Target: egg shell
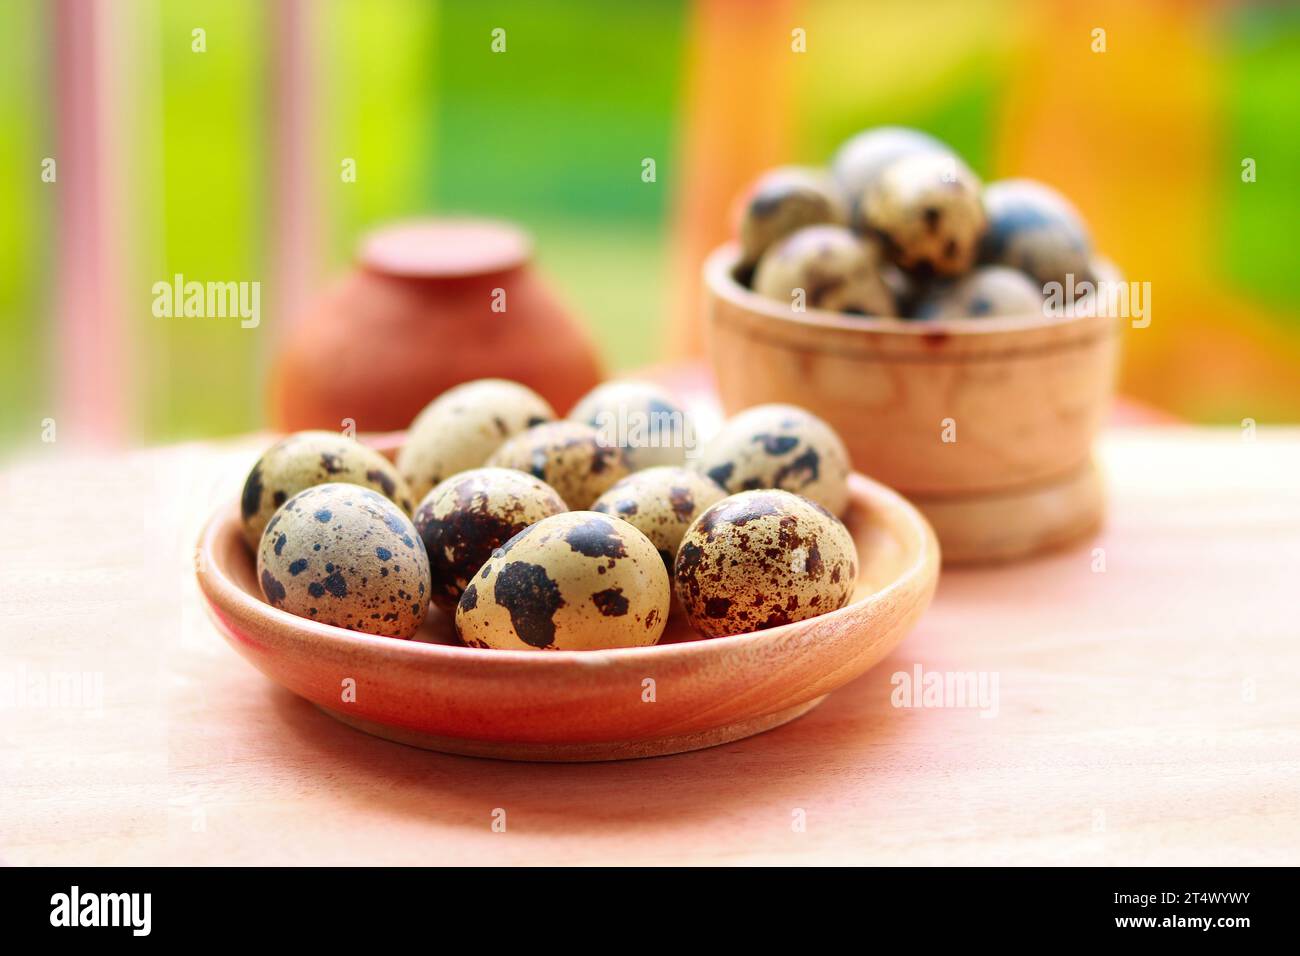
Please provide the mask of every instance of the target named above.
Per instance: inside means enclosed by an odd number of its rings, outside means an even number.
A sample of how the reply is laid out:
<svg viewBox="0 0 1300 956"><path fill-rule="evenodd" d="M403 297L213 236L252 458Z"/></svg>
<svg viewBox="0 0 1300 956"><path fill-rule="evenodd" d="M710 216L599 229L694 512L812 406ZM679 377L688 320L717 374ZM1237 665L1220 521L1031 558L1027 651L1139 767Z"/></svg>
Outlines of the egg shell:
<svg viewBox="0 0 1300 956"><path fill-rule="evenodd" d="M1091 278L1092 243L1082 217L1071 203L1061 194L1045 184L1025 179L1010 179L987 184L982 199L990 225L980 245L979 256L981 262L1015 268L1034 278L1040 285L1055 281L1065 283L1071 273L1076 284Z"/></svg>
<svg viewBox="0 0 1300 956"><path fill-rule="evenodd" d="M307 488L324 483L345 482L375 489L390 499L409 515L413 508L415 499L408 485L394 465L378 452L344 435L327 431L304 431L287 436L267 450L248 474L241 497L241 516L245 538L252 549L257 550L264 530L274 514L290 497Z"/></svg>
<svg viewBox="0 0 1300 956"><path fill-rule="evenodd" d="M917 305L915 312L916 318L937 319L979 318L995 316L1039 316L1043 314L1044 298L1040 288L1023 273L1006 267L986 266L977 268L968 274L934 289Z"/></svg>
<svg viewBox="0 0 1300 956"><path fill-rule="evenodd" d="M652 645L662 636L669 610L670 590L668 574L655 547L646 536L627 523L592 511L575 511L546 518L516 535L493 555L463 593L454 618L461 641L473 647L524 650L585 650Z"/></svg>
<svg viewBox="0 0 1300 956"><path fill-rule="evenodd" d="M540 395L523 385L502 379L480 379L449 389L423 409L411 425L404 445L397 457L397 467L406 479L417 501L421 499L436 485L452 475L482 466L497 448L509 438L529 428L556 419L555 411Z"/></svg>
<svg viewBox="0 0 1300 956"><path fill-rule="evenodd" d="M981 182L956 155L928 152L908 155L888 165L863 195L861 203L863 223L867 234L879 238L889 259L904 270L923 277L957 275L968 271L974 262L987 222L981 197Z"/></svg>
<svg viewBox="0 0 1300 956"><path fill-rule="evenodd" d="M953 153L948 146L934 137L919 130L895 126L882 126L863 131L843 143L832 158L831 169L834 177L853 205L876 180L884 169L895 161L906 156L922 152Z"/></svg>
<svg viewBox="0 0 1300 956"><path fill-rule="evenodd" d="M763 255L754 274L753 289L759 294L789 306L837 311L873 316L895 316L898 311L894 296L882 273L884 261L877 243L863 239L842 226L820 225L800 229L777 242Z"/></svg>
<svg viewBox="0 0 1300 956"><path fill-rule="evenodd" d="M428 608L429 567L425 549L409 517L379 493L352 484L330 483L309 488L290 498L273 516L258 547L257 572L263 595L270 604L299 616L353 630L397 638L411 638L425 618Z"/></svg>
<svg viewBox="0 0 1300 956"><path fill-rule="evenodd" d="M847 478L850 470L849 456L843 441L828 424L805 410L792 405L768 404L744 410L726 422L693 463L693 467L731 493L764 488L779 488L811 498L835 514L844 514L849 498Z"/></svg>
<svg viewBox="0 0 1300 956"><path fill-rule="evenodd" d="M837 610L850 601L857 576L858 559L852 536L841 522L818 504L781 490L759 490L733 495L708 508L688 529L675 560L675 590L692 627L710 638L775 627Z"/></svg>
<svg viewBox="0 0 1300 956"><path fill-rule="evenodd" d="M756 181L743 201L738 231L741 248L741 265L753 265L773 243L798 229L815 224L848 224L847 202L835 182L823 171L807 167L789 166L769 170Z"/></svg>
<svg viewBox="0 0 1300 956"><path fill-rule="evenodd" d="M603 445L618 445L624 450L629 469L636 471L652 467L682 465L688 449L696 448L696 434L692 418L668 391L652 383L636 381L612 381L601 384L581 398L569 413L568 419L594 427Z"/></svg>
<svg viewBox="0 0 1300 956"><path fill-rule="evenodd" d="M725 497L727 493L712 480L694 470L678 467L660 467L637 472L619 481L595 502L591 510L617 517L630 524L646 535L659 552L670 575L677 550L688 527L703 510Z"/></svg>
<svg viewBox="0 0 1300 956"><path fill-rule="evenodd" d="M604 444L598 432L590 426L575 421L559 421L533 427L506 442L488 459L487 466L517 469L528 473L550 485L571 507L585 509L618 480L631 472L622 448Z"/></svg>
<svg viewBox="0 0 1300 956"><path fill-rule="evenodd" d="M431 577L430 595L435 605L449 613L454 610L466 586L494 551L520 531L543 518L567 511L567 506L555 490L535 477L517 470L501 468L480 468L454 475L433 488L417 508L414 522L428 555Z"/></svg>

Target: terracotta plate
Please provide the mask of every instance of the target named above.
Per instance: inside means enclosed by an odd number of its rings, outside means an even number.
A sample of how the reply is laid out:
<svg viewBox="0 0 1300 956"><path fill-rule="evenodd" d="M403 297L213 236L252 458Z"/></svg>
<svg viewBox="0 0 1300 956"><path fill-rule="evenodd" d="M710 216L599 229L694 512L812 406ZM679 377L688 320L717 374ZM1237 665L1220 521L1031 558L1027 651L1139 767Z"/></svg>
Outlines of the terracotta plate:
<svg viewBox="0 0 1300 956"><path fill-rule="evenodd" d="M486 651L457 645L450 620L435 609L414 641L371 636L300 618L265 604L256 583L254 559L241 537L236 503L215 514L202 534L198 580L214 620L232 646L271 679L354 727L404 743L457 754L543 761L607 760L668 754L724 743L778 726L810 710L828 694L876 664L903 639L930 602L938 578L939 554L934 534L920 514L894 491L854 474L849 525L858 546L861 570L852 604L817 618L749 634L708 640L698 637L674 613L662 643L653 647L581 652Z"/></svg>

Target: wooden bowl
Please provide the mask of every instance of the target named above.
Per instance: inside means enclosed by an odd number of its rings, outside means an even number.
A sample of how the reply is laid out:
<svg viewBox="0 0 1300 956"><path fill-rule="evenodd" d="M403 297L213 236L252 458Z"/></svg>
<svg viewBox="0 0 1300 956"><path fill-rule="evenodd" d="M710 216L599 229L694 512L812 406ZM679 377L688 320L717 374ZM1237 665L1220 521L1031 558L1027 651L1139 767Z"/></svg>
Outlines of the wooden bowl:
<svg viewBox="0 0 1300 956"><path fill-rule="evenodd" d="M212 516L200 540L199 585L217 627L235 649L271 679L349 725L392 740L450 753L538 761L596 761L670 754L725 743L778 726L811 710L829 693L875 665L902 640L931 601L938 574L938 545L925 519L897 493L855 474L848 524L856 540L861 568L852 604L820 617L753 633L705 640L673 614L662 642L652 647L579 652L481 650L458 645L450 620L434 607L417 638L407 641L367 635L297 617L264 603L256 581L254 559L242 538L236 503ZM347 686L355 687L355 701L343 702Z"/></svg>
<svg viewBox="0 0 1300 956"><path fill-rule="evenodd" d="M704 266L712 359L722 403L728 414L765 402L789 402L806 408L828 421L844 438L856 468L903 493L934 525L947 563L978 563L1014 559L1062 545L1095 530L1104 512L1101 485L1090 451L1109 408L1117 369L1119 320L1113 317L1048 318L1041 315L922 322L856 317L817 309L798 314L788 306L758 295L736 281L737 250L733 243L716 251ZM1108 279L1114 270L1099 261L1095 267Z"/></svg>

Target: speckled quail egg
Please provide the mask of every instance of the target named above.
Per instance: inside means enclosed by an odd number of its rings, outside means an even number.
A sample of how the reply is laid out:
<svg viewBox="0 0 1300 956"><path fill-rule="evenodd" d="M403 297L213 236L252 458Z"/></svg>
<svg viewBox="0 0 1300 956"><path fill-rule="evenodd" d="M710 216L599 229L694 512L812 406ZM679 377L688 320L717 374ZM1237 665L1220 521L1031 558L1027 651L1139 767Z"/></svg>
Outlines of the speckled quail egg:
<svg viewBox="0 0 1300 956"><path fill-rule="evenodd" d="M671 394L655 384L635 381L611 381L598 386L584 396L569 413L568 418L595 428L603 444L619 446L623 449L630 469L635 471L650 467L680 465L684 461L687 449L695 447L696 437L692 420Z"/></svg>
<svg viewBox="0 0 1300 956"><path fill-rule="evenodd" d="M555 419L555 412L543 398L529 388L514 382L498 379L482 379L459 385L445 392L422 410L411 426L404 446L397 456L397 468L406 478L417 501L424 497L433 486L454 474L484 465L488 458L505 440L535 425Z"/></svg>
<svg viewBox="0 0 1300 956"><path fill-rule="evenodd" d="M847 224L847 202L834 181L822 171L806 167L789 166L770 170L759 178L743 201L738 232L741 248L741 266L753 265L774 242L805 226L820 224Z"/></svg>
<svg viewBox="0 0 1300 956"><path fill-rule="evenodd" d="M494 452L486 464L491 467L512 468L529 473L550 485L572 507L584 510L612 485L631 471L622 448L603 444L600 434L590 426L575 421L559 421L536 426L513 437Z"/></svg>
<svg viewBox="0 0 1300 956"><path fill-rule="evenodd" d="M686 529L703 510L726 496L726 492L712 480L693 470L679 467L657 467L634 473L615 484L593 504L592 511L617 516L632 525L648 537L658 550L671 575L673 561Z"/></svg>
<svg viewBox="0 0 1300 956"><path fill-rule="evenodd" d="M779 488L810 498L836 514L844 514L849 498L847 479L850 468L849 456L843 441L828 424L805 410L792 405L769 404L750 408L729 419L720 431L703 449L693 466L730 493L763 488Z"/></svg>
<svg viewBox="0 0 1300 956"><path fill-rule="evenodd" d="M274 606L303 617L349 629L396 638L410 638L424 621L428 608L429 567L425 550L409 517L379 493L352 484L330 483L309 488L291 497L272 517L258 547L257 572L264 597Z"/></svg>
<svg viewBox="0 0 1300 956"><path fill-rule="evenodd" d="M844 227L832 225L808 226L786 236L768 249L759 262L753 280L753 291L799 310L816 308L874 316L891 316L898 312L893 295L882 275L883 262L877 244L859 237Z"/></svg>
<svg viewBox="0 0 1300 956"><path fill-rule="evenodd" d="M1065 283L1067 274L1073 274L1076 284L1090 277L1091 242L1086 226L1074 206L1060 193L1039 182L1023 179L1010 179L989 184L984 191L983 200L989 225L980 247L980 261L1019 269L1043 284L1054 281Z"/></svg>
<svg viewBox="0 0 1300 956"><path fill-rule="evenodd" d="M956 275L966 272L974 262L979 242L985 231L986 220L977 177L956 155L930 152L908 155L888 165L862 196L862 216L866 233L879 238L889 259L908 272L925 277L933 275Z"/></svg>
<svg viewBox="0 0 1300 956"><path fill-rule="evenodd" d="M846 527L825 509L803 497L779 490L758 490L729 496L706 510L686 532L675 561L675 589L691 625L707 637L717 637L775 627L836 610L850 601L857 577L857 556L854 542Z"/></svg>
<svg viewBox="0 0 1300 956"><path fill-rule="evenodd" d="M586 650L652 645L662 636L669 609L670 589L667 571L653 544L639 530L622 521L587 510L547 517L514 536L490 558L463 593L456 612L456 626L463 642L471 646L504 649Z"/></svg>
<svg viewBox="0 0 1300 956"><path fill-rule="evenodd" d="M415 513L415 526L427 550L431 575L430 597L438 607L449 612L454 610L465 587L495 550L524 528L546 517L568 511L566 504L550 486L529 474L506 468L480 468L456 474L437 485L423 500Z"/></svg>
<svg viewBox="0 0 1300 956"><path fill-rule="evenodd" d="M1044 301L1042 293L1033 281L1017 270L1004 267L989 266L978 268L966 275L931 291L916 307L915 314L916 318L975 318L993 316L1042 315Z"/></svg>
<svg viewBox="0 0 1300 956"><path fill-rule="evenodd" d="M291 434L268 449L254 466L246 479L241 498L241 516L245 538L252 549L256 550L266 526L277 509L291 497L306 488L329 482L343 482L369 487L381 492L408 514L412 511L414 499L407 483L391 463L378 452L348 437L328 431L305 431Z"/></svg>
<svg viewBox="0 0 1300 956"><path fill-rule="evenodd" d="M905 127L885 126L866 130L847 140L837 151L832 160L831 167L835 180L854 204L874 182L885 168L896 160L908 155L923 152L940 152L948 154L952 152L944 143L923 132Z"/></svg>

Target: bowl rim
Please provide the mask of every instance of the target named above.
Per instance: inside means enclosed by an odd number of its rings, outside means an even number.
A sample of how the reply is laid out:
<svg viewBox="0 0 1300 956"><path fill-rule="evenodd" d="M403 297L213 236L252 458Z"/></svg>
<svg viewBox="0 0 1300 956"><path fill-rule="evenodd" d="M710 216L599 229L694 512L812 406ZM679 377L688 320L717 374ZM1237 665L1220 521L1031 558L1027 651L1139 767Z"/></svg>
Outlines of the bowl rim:
<svg viewBox="0 0 1300 956"><path fill-rule="evenodd" d="M706 257L702 270L705 285L716 296L731 302L750 312L794 326L849 332L894 334L922 339L933 337L937 334L974 337L1021 332L1042 328L1067 329L1073 326L1101 322L1108 324L1118 321L1114 316L1083 315L1051 317L1033 313L1013 316L926 319L921 320L898 317L854 316L823 309L809 309L801 313L761 295L742 285L735 279L734 271L741 261L740 244L732 239L717 247ZM1100 256L1093 256L1093 267L1095 272L1112 282L1119 281L1119 272L1112 263Z"/></svg>
<svg viewBox="0 0 1300 956"><path fill-rule="evenodd" d="M210 515L200 535L195 573L202 595L212 611L246 620L262 620L268 629L293 632L364 654L379 654L407 664L463 664L473 659L478 667L510 670L518 667L564 669L575 666L594 667L624 666L652 660L662 666L687 660L695 655L753 644L777 643L815 622L827 622L850 617L865 605L883 603L932 577L931 588L937 580L940 558L936 535L922 514L897 492L857 472L849 475L851 495L891 514L893 523L906 529L911 558L902 571L883 587L832 612L777 627L728 636L667 644L593 650L538 651L478 648L420 642L363 633L305 618L271 606L248 592L232 579L216 545L219 536L233 534L243 543L238 500L222 504Z"/></svg>

